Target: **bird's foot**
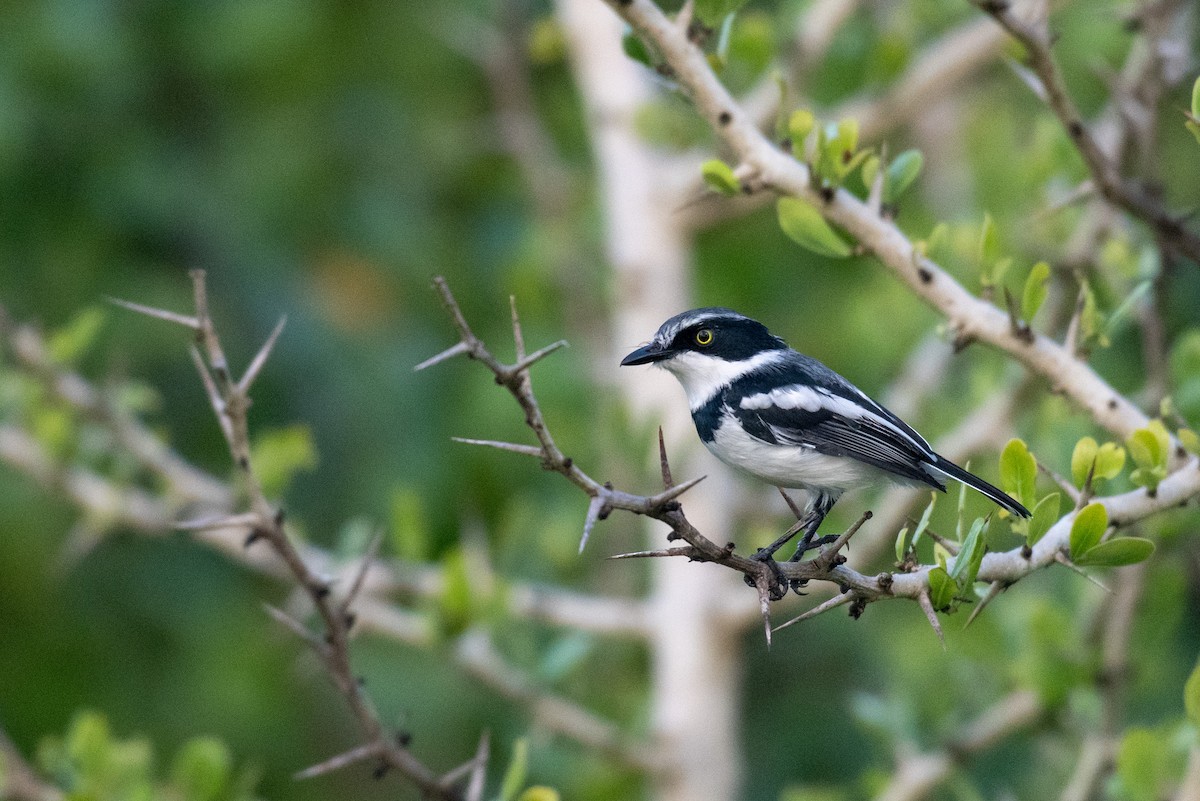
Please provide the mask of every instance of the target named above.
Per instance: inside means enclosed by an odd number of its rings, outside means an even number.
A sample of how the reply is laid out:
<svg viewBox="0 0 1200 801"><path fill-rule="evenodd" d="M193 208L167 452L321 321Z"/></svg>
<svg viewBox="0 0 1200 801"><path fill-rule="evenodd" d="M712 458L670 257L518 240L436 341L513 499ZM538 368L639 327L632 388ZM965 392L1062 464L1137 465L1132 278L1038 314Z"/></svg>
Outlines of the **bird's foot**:
<svg viewBox="0 0 1200 801"><path fill-rule="evenodd" d="M767 589L768 598L772 601L776 601L786 596L790 586L789 582L784 576L781 569L774 558L774 550L769 548L762 548L749 558L750 560L764 563L770 571L771 581ZM757 588L757 581L755 575L746 574L744 578L746 585Z"/></svg>
<svg viewBox="0 0 1200 801"><path fill-rule="evenodd" d="M808 551L813 550L834 542L838 539L838 535L834 535L830 534L804 541L799 544L794 554L790 557L789 561L797 562L802 560L805 555Z"/></svg>

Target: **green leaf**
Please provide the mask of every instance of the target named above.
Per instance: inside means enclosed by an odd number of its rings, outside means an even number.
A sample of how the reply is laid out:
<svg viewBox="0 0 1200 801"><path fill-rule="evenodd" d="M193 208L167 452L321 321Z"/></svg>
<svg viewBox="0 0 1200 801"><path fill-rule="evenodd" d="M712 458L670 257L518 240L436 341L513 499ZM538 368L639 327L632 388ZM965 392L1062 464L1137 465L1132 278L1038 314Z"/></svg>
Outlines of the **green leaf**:
<svg viewBox="0 0 1200 801"><path fill-rule="evenodd" d="M1075 564L1080 566L1113 567L1134 564L1145 560L1155 551L1155 544L1147 539L1136 537L1117 537L1096 545L1074 559Z"/></svg>
<svg viewBox="0 0 1200 801"><path fill-rule="evenodd" d="M806 158L805 142L815 126L816 122L814 114L809 109L800 109L792 112L788 121L788 135L791 141L793 155L798 159L802 160Z"/></svg>
<svg viewBox="0 0 1200 801"><path fill-rule="evenodd" d="M1029 547L1033 547L1059 519L1060 505L1060 493L1051 493L1039 501L1033 511L1029 521L1026 542Z"/></svg>
<svg viewBox="0 0 1200 801"><path fill-rule="evenodd" d="M442 575L442 591L438 601L439 622L443 631L450 635L461 633L470 623L473 615L473 601L474 589L465 556L461 549L457 548L448 552L442 559L441 569Z"/></svg>
<svg viewBox="0 0 1200 801"><path fill-rule="evenodd" d="M1072 481L1076 487L1082 489L1097 458L1099 448L1095 439L1089 436L1081 438L1076 444L1072 456L1071 465Z"/></svg>
<svg viewBox="0 0 1200 801"><path fill-rule="evenodd" d="M1144 728L1131 728L1126 732L1119 745L1116 757L1116 772L1121 792L1116 796L1129 801L1155 801L1172 795L1167 790L1168 785L1177 780L1176 767L1177 757L1170 745L1170 740L1166 733Z"/></svg>
<svg viewBox="0 0 1200 801"><path fill-rule="evenodd" d="M96 341L107 319L107 311L98 307L87 308L76 314L66 326L54 332L47 341L47 347L51 360L60 365L76 363Z"/></svg>
<svg viewBox="0 0 1200 801"><path fill-rule="evenodd" d="M1152 280L1145 280L1138 284L1133 290L1129 292L1121 303L1108 317L1105 329L1106 334L1110 336L1117 330L1124 319L1130 315L1135 304L1139 302L1150 290L1152 286Z"/></svg>
<svg viewBox="0 0 1200 801"><path fill-rule="evenodd" d="M864 185L870 187L874 182L880 167L880 160L877 155L871 154L863 163L861 171L861 175Z"/></svg>
<svg viewBox="0 0 1200 801"><path fill-rule="evenodd" d="M903 562L907 555L910 545L910 530L906 525L898 533L895 544L896 562Z"/></svg>
<svg viewBox="0 0 1200 801"><path fill-rule="evenodd" d="M721 160L707 160L701 167L702 177L708 187L725 196L731 196L739 194L742 188L731 167Z"/></svg>
<svg viewBox="0 0 1200 801"><path fill-rule="evenodd" d="M1077 561L1092 548L1096 547L1108 526L1107 510L1101 503L1091 503L1077 514L1072 524L1069 542L1070 553L1072 561Z"/></svg>
<svg viewBox="0 0 1200 801"><path fill-rule="evenodd" d="M223 796L231 777L233 761L227 747L219 740L210 737L194 738L184 744L173 761L171 771L172 782L187 801L215 801Z"/></svg>
<svg viewBox="0 0 1200 801"><path fill-rule="evenodd" d="M798 244L819 255L841 258L849 256L852 251L851 246L838 236L824 219L815 207L803 200L791 197L783 197L777 202L777 211L779 224L786 235Z"/></svg>
<svg viewBox="0 0 1200 801"><path fill-rule="evenodd" d="M1191 98L1191 113L1193 117L1200 118L1200 76L1194 81Z"/></svg>
<svg viewBox="0 0 1200 801"><path fill-rule="evenodd" d="M1080 318L1080 329L1085 343L1094 341L1101 347L1108 347L1110 343L1105 331L1104 318L1099 308L1095 293L1088 282L1084 280L1083 285L1084 303Z"/></svg>
<svg viewBox="0 0 1200 801"><path fill-rule="evenodd" d="M1008 442L1000 457L1000 472L1002 488L1027 506L1032 506L1036 498L1035 489L1037 473L1037 465L1036 460L1022 439L1014 438Z"/></svg>
<svg viewBox="0 0 1200 801"><path fill-rule="evenodd" d="M695 14L704 24L711 28L716 28L727 15L736 13L748 0L696 0L694 7Z"/></svg>
<svg viewBox="0 0 1200 801"><path fill-rule="evenodd" d="M929 572L930 600L935 610L942 611L949 609L953 601L957 588L957 586L943 567L933 567Z"/></svg>
<svg viewBox="0 0 1200 801"><path fill-rule="evenodd" d="M984 221L981 230L978 251L978 258L980 266L985 271L1000 258L1000 246L998 230L990 213L985 213Z"/></svg>
<svg viewBox="0 0 1200 801"><path fill-rule="evenodd" d="M431 538L430 529L426 514L423 495L414 487L405 485L396 488L391 494L389 519L392 549L396 557L407 562L418 563L429 559L431 547Z"/></svg>
<svg viewBox="0 0 1200 801"><path fill-rule="evenodd" d="M936 493L930 492L930 501L923 512L913 533L912 540L912 545L915 547L919 541L921 536L928 527L937 497Z"/></svg>
<svg viewBox="0 0 1200 801"><path fill-rule="evenodd" d="M515 801L518 793L525 782L528 769L528 738L518 738L513 745L513 753L503 779L498 801Z"/></svg>
<svg viewBox="0 0 1200 801"><path fill-rule="evenodd" d="M1184 692L1184 704L1187 717L1195 726L1200 727L1200 661L1196 666L1185 683Z"/></svg>
<svg viewBox="0 0 1200 801"><path fill-rule="evenodd" d="M557 790L546 786L532 786L524 791L519 797L517 801L560 801L560 795Z"/></svg>
<svg viewBox="0 0 1200 801"><path fill-rule="evenodd" d="M1107 442L1099 447L1096 457L1094 478L1109 480L1117 477L1124 467L1126 459L1126 452L1124 448L1112 442Z"/></svg>
<svg viewBox="0 0 1200 801"><path fill-rule="evenodd" d="M1155 466L1159 460L1159 450L1158 441L1148 429L1138 429L1129 436L1126 443L1130 453L1136 465L1143 468Z"/></svg>
<svg viewBox="0 0 1200 801"><path fill-rule="evenodd" d="M632 32L626 32L622 38L622 48L625 54L631 59L648 67L652 67L653 65L650 53L642 39Z"/></svg>
<svg viewBox="0 0 1200 801"><path fill-rule="evenodd" d="M297 472L316 468L318 458L311 430L307 425L299 424L284 428L265 431L257 436L253 444L251 458L264 491L268 497L276 497L282 494Z"/></svg>
<svg viewBox="0 0 1200 801"><path fill-rule="evenodd" d="M1180 428L1177 432L1177 436L1181 444L1186 450L1194 455L1200 455L1200 435L1195 431L1189 428Z"/></svg>
<svg viewBox="0 0 1200 801"><path fill-rule="evenodd" d="M919 175L923 167L923 155L919 150L911 149L898 154L889 164L886 172L883 199L887 203L895 203L899 198L911 185Z"/></svg>
<svg viewBox="0 0 1200 801"><path fill-rule="evenodd" d="M949 574L964 594L973 584L986 549L985 539L982 534L986 522L984 518L977 518L972 525L955 559Z"/></svg>
<svg viewBox="0 0 1200 801"><path fill-rule="evenodd" d="M718 33L715 54L723 66L728 62L729 50L733 26L736 16L734 13L729 13L724 18L721 23Z"/></svg>
<svg viewBox="0 0 1200 801"><path fill-rule="evenodd" d="M1023 319L1028 322L1032 321L1048 296L1048 281L1050 274L1050 265L1044 261L1039 261L1032 267L1024 285L1021 308Z"/></svg>

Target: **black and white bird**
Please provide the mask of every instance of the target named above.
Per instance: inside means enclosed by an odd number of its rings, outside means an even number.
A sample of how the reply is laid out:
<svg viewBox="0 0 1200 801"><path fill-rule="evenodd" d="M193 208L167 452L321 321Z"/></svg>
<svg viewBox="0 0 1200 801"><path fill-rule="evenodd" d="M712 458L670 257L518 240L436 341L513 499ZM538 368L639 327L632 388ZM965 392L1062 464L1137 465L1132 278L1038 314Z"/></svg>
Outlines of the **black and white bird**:
<svg viewBox="0 0 1200 801"><path fill-rule="evenodd" d="M945 492L944 476L963 482L1013 514L1029 518L1029 511L1006 493L934 452L925 439L906 423L821 362L793 350L759 322L726 308L701 308L682 313L664 322L650 343L625 356L621 366L654 364L671 372L683 386L699 436L708 449L723 462L780 488L802 488L809 492L808 506L802 520L756 557L767 560L799 530L804 533L793 560L799 560L814 545L813 538L823 519L845 491L871 485L883 479L910 485L926 485Z"/></svg>

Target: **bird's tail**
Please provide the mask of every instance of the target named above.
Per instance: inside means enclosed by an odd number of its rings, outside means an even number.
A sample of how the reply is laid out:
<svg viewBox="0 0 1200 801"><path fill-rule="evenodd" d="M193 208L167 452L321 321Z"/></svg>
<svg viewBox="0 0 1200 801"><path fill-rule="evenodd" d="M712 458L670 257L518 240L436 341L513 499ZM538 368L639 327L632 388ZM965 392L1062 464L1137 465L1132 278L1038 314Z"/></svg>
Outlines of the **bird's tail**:
<svg viewBox="0 0 1200 801"><path fill-rule="evenodd" d="M1014 515L1024 518L1028 518L1032 515L1027 508L1003 491L939 455L935 454L935 458L931 465L938 471L971 487Z"/></svg>

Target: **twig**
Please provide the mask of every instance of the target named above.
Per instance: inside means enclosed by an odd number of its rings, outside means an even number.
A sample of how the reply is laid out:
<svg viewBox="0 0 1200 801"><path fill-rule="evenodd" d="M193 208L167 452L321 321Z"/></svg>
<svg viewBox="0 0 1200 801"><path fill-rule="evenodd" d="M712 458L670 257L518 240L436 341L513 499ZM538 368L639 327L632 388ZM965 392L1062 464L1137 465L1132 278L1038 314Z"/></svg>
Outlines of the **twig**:
<svg viewBox="0 0 1200 801"><path fill-rule="evenodd" d="M1099 191L1108 200L1136 217L1152 228L1163 242L1196 263L1200 263L1200 236L1183 225L1183 217L1169 213L1146 187L1121 175L1118 166L1100 147L1068 92L1061 72L1051 51L1053 39L1045 19L1030 22L1021 19L1014 13L1009 3L984 0L970 0L973 4L988 14L1026 49L1031 67L1045 89L1045 101L1061 123L1086 164Z"/></svg>
<svg viewBox="0 0 1200 801"><path fill-rule="evenodd" d="M204 270L191 272L196 310L194 329L200 346L190 351L226 439L233 462L244 483L250 508L246 514L253 515L252 530L265 540L309 598L325 630L319 639L287 614L268 606L273 617L312 644L357 722L364 738L363 748L375 748L386 767L397 770L430 797L450 801L462 801L462 792L442 786L437 775L386 732L351 664L349 654L349 619L342 605L333 598L327 581L311 568L286 533L282 515L266 497L251 458L248 417L250 402L248 390L270 353L283 323L277 326L240 381L233 378L221 342L210 316ZM170 313L151 315L170 320ZM358 591L353 587L347 601Z"/></svg>

